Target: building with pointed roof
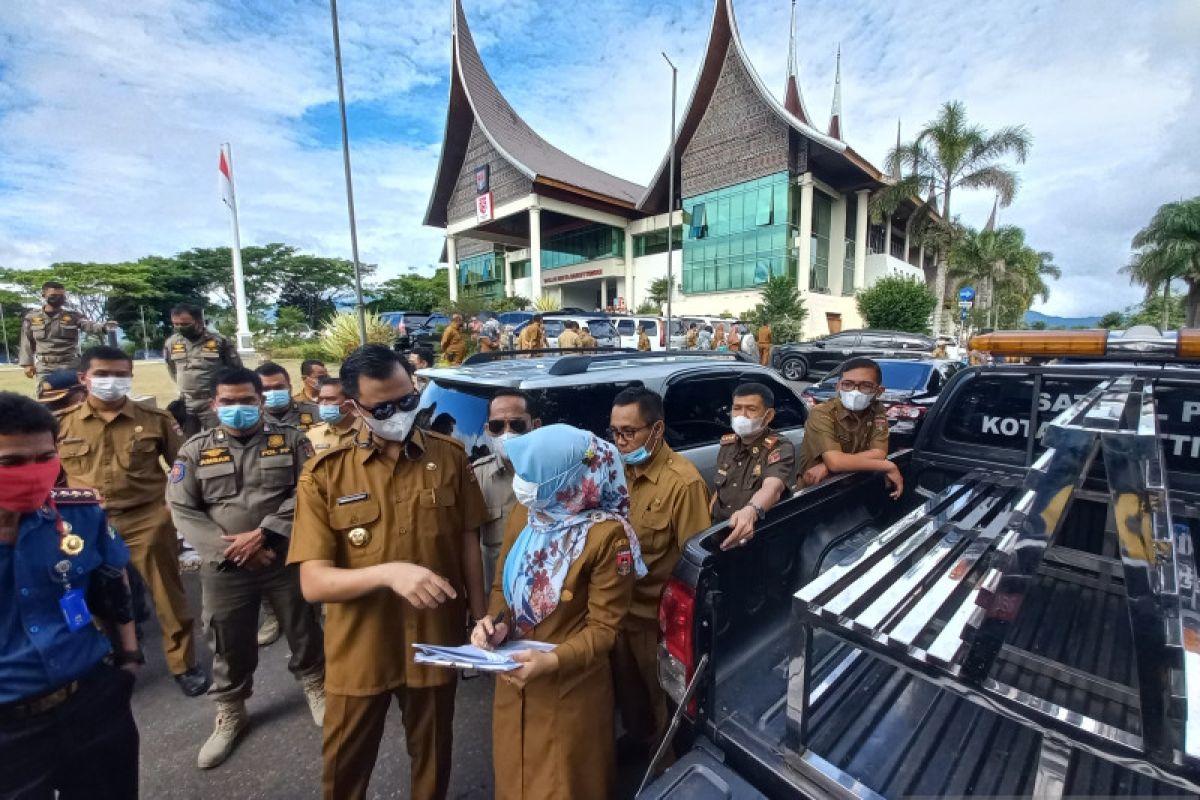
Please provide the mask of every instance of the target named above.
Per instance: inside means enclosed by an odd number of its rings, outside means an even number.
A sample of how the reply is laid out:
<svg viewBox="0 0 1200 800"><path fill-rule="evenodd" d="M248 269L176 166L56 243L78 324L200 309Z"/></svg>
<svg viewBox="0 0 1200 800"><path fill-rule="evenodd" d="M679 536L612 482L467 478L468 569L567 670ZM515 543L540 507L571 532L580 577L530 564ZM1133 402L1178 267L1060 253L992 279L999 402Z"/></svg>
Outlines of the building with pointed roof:
<svg viewBox="0 0 1200 800"><path fill-rule="evenodd" d="M675 196L668 198L669 150L645 188L588 166L546 141L526 124L495 87L472 40L460 0L453 0L451 92L443 147L425 223L446 229L445 259L450 266L452 299L461 291L484 296L549 297L564 307L633 308L644 300L651 282L666 275L667 228L673 225L678 289L673 299L675 314L745 313L761 300L761 287L773 275L795 278L809 312L805 333L816 336L839 322L849 328L861 324L852 295L885 274L924 276L920 265L911 263L907 229L920 200L894 212L883 225L870 225L868 209L871 194L893 181L843 141L839 64L829 133L814 128L797 79L796 12L793 2L787 79L782 103L767 89L748 58L737 29L732 0L717 0L700 70L674 135Z"/></svg>

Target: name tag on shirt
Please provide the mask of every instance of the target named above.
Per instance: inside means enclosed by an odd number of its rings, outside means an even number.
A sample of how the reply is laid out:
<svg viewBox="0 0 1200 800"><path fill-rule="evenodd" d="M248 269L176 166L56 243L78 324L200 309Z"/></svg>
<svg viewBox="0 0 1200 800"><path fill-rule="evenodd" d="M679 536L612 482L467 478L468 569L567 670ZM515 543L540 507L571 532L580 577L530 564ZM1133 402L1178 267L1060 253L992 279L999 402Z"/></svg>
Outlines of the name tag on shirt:
<svg viewBox="0 0 1200 800"><path fill-rule="evenodd" d="M361 501L368 498L368 493L365 492L337 498L336 502L339 506Z"/></svg>
<svg viewBox="0 0 1200 800"><path fill-rule="evenodd" d="M84 592L78 588L69 589L60 599L59 604L69 630L73 632L80 630L91 624L92 618L85 599Z"/></svg>

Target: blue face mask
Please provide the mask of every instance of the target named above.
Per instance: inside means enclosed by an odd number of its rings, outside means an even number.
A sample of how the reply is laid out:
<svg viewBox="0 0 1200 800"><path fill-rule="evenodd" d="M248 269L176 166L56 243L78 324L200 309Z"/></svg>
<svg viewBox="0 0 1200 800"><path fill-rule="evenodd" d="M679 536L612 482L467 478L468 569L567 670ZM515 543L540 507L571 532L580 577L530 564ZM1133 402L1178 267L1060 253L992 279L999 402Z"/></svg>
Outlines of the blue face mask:
<svg viewBox="0 0 1200 800"><path fill-rule="evenodd" d="M277 409L287 407L291 401L291 395L287 389L275 389L264 391L264 405L269 409Z"/></svg>
<svg viewBox="0 0 1200 800"><path fill-rule="evenodd" d="M318 406L318 415L321 421L331 423L335 423L341 420L344 416L340 405L330 405L322 404Z"/></svg>
<svg viewBox="0 0 1200 800"><path fill-rule="evenodd" d="M648 460L651 454L644 445L636 450L626 454L620 454L624 464L632 466L641 464Z"/></svg>
<svg viewBox="0 0 1200 800"><path fill-rule="evenodd" d="M231 406L221 406L217 408L217 415L221 424L232 429L241 430L252 428L260 421L261 411L258 406L242 405L235 405Z"/></svg>

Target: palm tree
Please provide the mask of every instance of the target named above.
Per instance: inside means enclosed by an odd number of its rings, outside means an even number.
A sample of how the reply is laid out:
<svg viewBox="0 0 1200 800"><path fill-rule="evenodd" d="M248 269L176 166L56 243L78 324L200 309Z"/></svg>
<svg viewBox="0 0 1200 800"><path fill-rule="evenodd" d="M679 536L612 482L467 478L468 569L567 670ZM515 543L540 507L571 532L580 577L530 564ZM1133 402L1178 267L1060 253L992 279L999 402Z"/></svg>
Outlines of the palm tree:
<svg viewBox="0 0 1200 800"><path fill-rule="evenodd" d="M958 189L990 189L996 192L1001 206L1006 207L1012 202L1019 184L1016 173L1001 162L1010 155L1019 163L1024 163L1033 138L1024 126L1007 126L993 132L968 123L964 103L957 101L944 103L935 119L926 124L912 143L896 147L888 155L888 167L895 175L906 170L908 174L880 192L876 198L877 214L893 211L914 198L932 196L935 209L940 216L938 224L950 226L953 192ZM933 289L941 301L935 311L934 332L940 332L946 285L947 267L943 259L936 270ZM949 234L956 239L952 226Z"/></svg>
<svg viewBox="0 0 1200 800"><path fill-rule="evenodd" d="M979 300L981 308L985 309L988 326L1018 326L1035 299L1048 300L1050 290L1046 279L1061 277L1061 271L1053 262L1052 253L1034 250L1026 244L1024 231L1016 226L1002 226L994 230L963 229L949 251L949 277L959 285L975 285L980 287Z"/></svg>
<svg viewBox="0 0 1200 800"><path fill-rule="evenodd" d="M1146 286L1148 296L1155 294L1159 286L1165 286L1168 290L1171 279L1182 279L1188 287L1186 305L1186 327L1200 326L1200 196L1191 199L1165 204L1159 208L1148 225L1135 235L1132 244L1136 251L1131 262L1121 270L1129 275L1132 282Z"/></svg>

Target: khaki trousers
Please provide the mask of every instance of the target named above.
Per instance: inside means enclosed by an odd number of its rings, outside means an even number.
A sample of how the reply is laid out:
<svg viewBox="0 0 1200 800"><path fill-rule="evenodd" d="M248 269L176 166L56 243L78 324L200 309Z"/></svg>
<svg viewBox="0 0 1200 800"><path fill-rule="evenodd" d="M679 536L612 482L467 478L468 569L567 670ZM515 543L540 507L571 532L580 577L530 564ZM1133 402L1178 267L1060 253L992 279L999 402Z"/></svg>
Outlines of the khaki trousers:
<svg viewBox="0 0 1200 800"><path fill-rule="evenodd" d="M411 761L411 784L408 796L414 800L442 800L447 794L451 768L453 722L456 681L440 686L424 688L398 687L392 691L365 697L327 693L324 724L322 797L326 800L359 800L366 797L369 780L375 764L389 706L394 695L401 710L407 750Z"/></svg>
<svg viewBox="0 0 1200 800"><path fill-rule="evenodd" d="M110 524L119 533L129 549L132 564L150 591L162 633L163 647L168 667L173 674L183 673L196 665L193 631L194 625L179 571L178 544L168 506L160 502L128 509L108 509L107 513Z"/></svg>
<svg viewBox="0 0 1200 800"><path fill-rule="evenodd" d="M657 666L658 630L647 626L629 626L628 620L618 632L610 657L617 708L620 712L624 729L635 740L646 745L655 745L665 731L668 719L665 695L659 684Z"/></svg>

